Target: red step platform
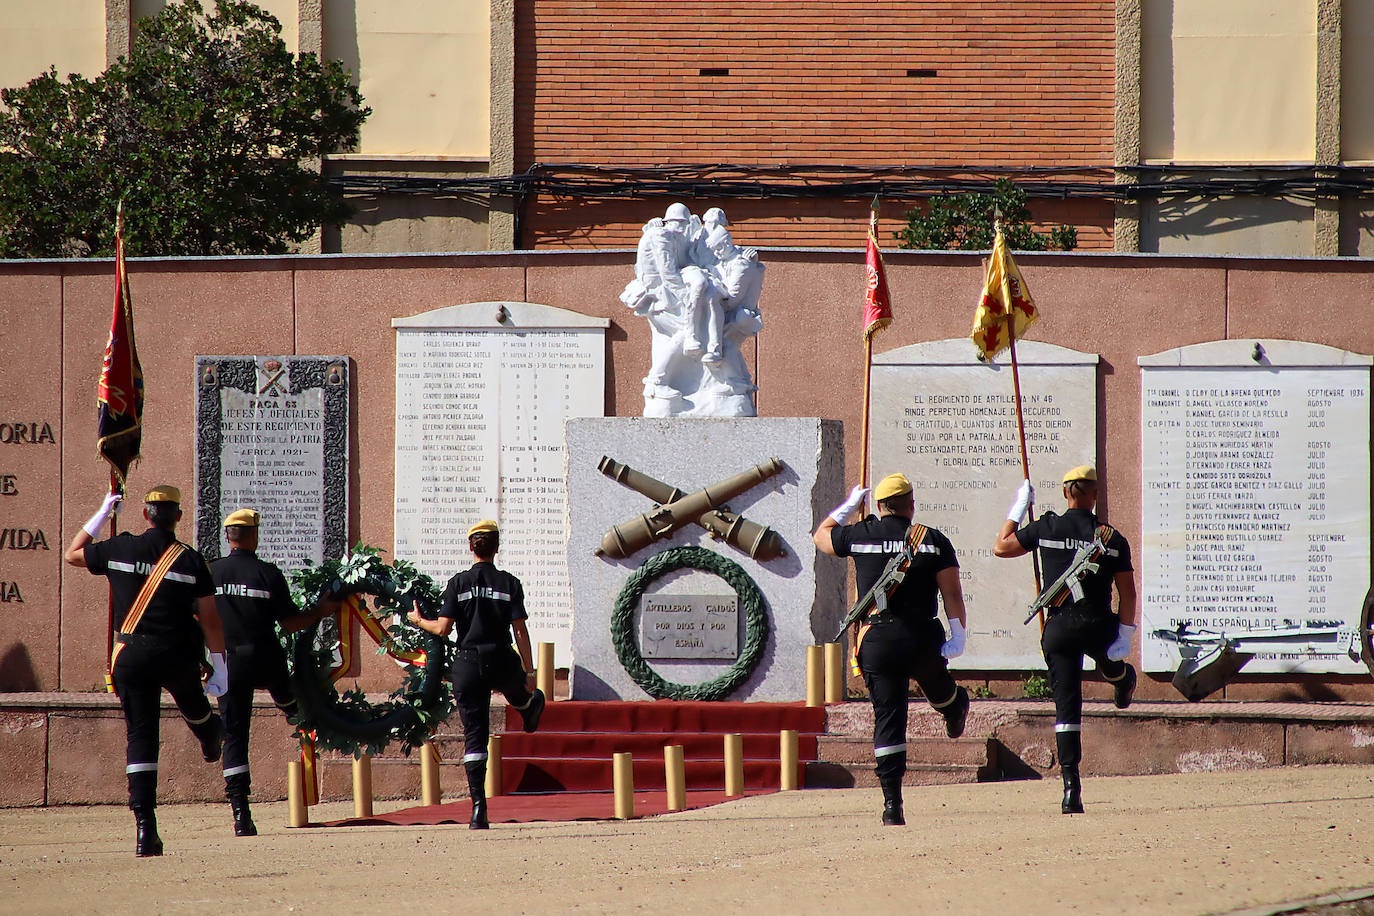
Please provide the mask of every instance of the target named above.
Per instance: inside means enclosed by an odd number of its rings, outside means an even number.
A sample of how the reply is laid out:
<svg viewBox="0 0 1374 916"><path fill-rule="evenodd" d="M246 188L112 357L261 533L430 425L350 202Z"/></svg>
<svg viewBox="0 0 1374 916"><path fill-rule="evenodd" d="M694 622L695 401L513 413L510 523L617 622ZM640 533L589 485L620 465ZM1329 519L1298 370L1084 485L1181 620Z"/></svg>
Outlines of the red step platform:
<svg viewBox="0 0 1374 916"><path fill-rule="evenodd" d="M799 737L798 785L802 779L806 763L817 759L817 737L825 731L825 709L794 703L692 702L662 700L638 702L602 701L559 701L548 704L536 734L507 730L502 735L502 783L505 794L568 792L605 792L611 790L613 754L632 752L635 790L662 790L665 782L663 747L674 744L683 745L687 791L722 791L724 787L724 735L742 735L745 791L778 789L780 782L780 730L797 730ZM519 713L507 708L507 723L520 723Z"/></svg>

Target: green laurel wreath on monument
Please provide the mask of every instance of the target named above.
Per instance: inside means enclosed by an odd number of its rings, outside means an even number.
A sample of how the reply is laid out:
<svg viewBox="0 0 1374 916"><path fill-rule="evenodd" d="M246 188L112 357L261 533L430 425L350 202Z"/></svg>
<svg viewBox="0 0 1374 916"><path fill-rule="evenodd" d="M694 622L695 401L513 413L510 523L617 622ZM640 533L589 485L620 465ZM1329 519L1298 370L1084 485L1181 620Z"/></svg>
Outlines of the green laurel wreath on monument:
<svg viewBox="0 0 1374 916"><path fill-rule="evenodd" d="M686 546L665 550L649 558L629 578L615 601L610 624L612 641L620 662L635 683L656 699L723 701L748 678L759 662L766 644L769 622L762 594L755 583L739 564L713 551L700 547ZM746 617L746 637L744 649L729 670L719 678L698 684L681 684L668 681L650 668L635 642L634 617L646 587L660 576L682 569L694 569L718 575L733 587Z"/></svg>
<svg viewBox="0 0 1374 916"><path fill-rule="evenodd" d="M318 747L358 756L380 754L392 742L399 742L405 754L431 737L433 730L457 708L446 675L447 641L404 622L385 626L386 642L376 652L425 652L426 665L402 662L405 674L402 684L385 703L373 704L357 686L340 694L329 677L339 634L321 636L321 626L334 623L330 616L284 638L299 712L291 719L298 737L311 737ZM381 560L377 549L358 544L344 560L330 559L319 565L308 563L289 577L297 606L310 607L329 593L336 597L372 596L375 608L405 614L412 605L427 617L439 609L442 595L431 578L403 559L390 566ZM359 610L367 614L366 601Z"/></svg>

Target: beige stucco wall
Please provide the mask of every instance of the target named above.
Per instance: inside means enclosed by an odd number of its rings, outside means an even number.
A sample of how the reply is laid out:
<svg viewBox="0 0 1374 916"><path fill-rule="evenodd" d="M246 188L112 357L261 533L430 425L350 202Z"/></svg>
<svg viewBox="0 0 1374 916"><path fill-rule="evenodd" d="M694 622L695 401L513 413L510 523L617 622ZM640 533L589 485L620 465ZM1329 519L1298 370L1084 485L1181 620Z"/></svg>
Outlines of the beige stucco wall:
<svg viewBox="0 0 1374 916"><path fill-rule="evenodd" d="M275 17L282 25L281 35L288 48L294 51L298 49L298 0L252 0L255 4ZM167 5L166 0L130 0L130 12L134 20L154 15ZM203 5L210 9L214 6L213 0L207 0Z"/></svg>
<svg viewBox="0 0 1374 916"><path fill-rule="evenodd" d="M1314 246L1314 207L1310 201L1246 197L1214 200L1168 198L1142 203L1140 251L1170 254L1191 254L1285 256L1311 256Z"/></svg>
<svg viewBox="0 0 1374 916"><path fill-rule="evenodd" d="M59 75L64 78L71 73L96 76L105 68L105 6L103 0L49 0L40 4L29 0L0 0L0 87L15 87L25 84L50 66L55 66Z"/></svg>
<svg viewBox="0 0 1374 916"><path fill-rule="evenodd" d="M360 153L374 156L455 157L485 159L489 154L489 109L490 13L488 0L447 0L441 4L423 0L389 0L385 3L324 3L324 53L339 60L356 74L360 90L373 113L362 127Z"/></svg>
<svg viewBox="0 0 1374 916"><path fill-rule="evenodd" d="M1316 86L1316 0L1144 0L1142 7L1142 158L1146 161L1256 163L1314 161Z"/></svg>
<svg viewBox="0 0 1374 916"><path fill-rule="evenodd" d="M1342 6L1342 52L1341 158L1345 161L1374 161L1374 3L1369 0L1345 0Z"/></svg>

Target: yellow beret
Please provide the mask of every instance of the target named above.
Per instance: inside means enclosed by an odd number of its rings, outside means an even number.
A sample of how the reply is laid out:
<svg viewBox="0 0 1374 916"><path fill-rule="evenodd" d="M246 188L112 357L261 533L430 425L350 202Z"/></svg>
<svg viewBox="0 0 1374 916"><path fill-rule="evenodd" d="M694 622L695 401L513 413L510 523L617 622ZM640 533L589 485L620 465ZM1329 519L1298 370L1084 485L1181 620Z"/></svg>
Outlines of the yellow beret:
<svg viewBox="0 0 1374 916"><path fill-rule="evenodd" d="M224 527L236 526L251 527L258 527L260 524L260 513L253 509L243 508L234 511L224 519Z"/></svg>
<svg viewBox="0 0 1374 916"><path fill-rule="evenodd" d="M499 529L496 521L487 519L478 522L470 527L467 533L469 537L479 533L498 533Z"/></svg>
<svg viewBox="0 0 1374 916"><path fill-rule="evenodd" d="M1074 481L1097 481L1097 473L1094 467L1090 465L1082 465L1074 468L1065 473L1062 483L1067 484Z"/></svg>
<svg viewBox="0 0 1374 916"><path fill-rule="evenodd" d="M173 486L167 485L160 485L149 491L145 499L145 503L164 502L181 503L181 493L179 489Z"/></svg>
<svg viewBox="0 0 1374 916"><path fill-rule="evenodd" d="M874 500L882 501L894 496L912 493L912 485L906 476L900 473L894 473L882 479L874 489Z"/></svg>

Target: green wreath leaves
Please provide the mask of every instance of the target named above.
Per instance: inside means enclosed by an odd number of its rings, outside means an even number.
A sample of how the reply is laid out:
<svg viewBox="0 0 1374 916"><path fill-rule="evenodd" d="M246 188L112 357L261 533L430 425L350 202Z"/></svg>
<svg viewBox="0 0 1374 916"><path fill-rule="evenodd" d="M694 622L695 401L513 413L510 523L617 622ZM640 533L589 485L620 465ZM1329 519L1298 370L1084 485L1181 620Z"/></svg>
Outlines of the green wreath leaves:
<svg viewBox="0 0 1374 916"><path fill-rule="evenodd" d="M620 662L635 683L656 699L695 700L724 700L747 679L762 658L770 625L761 592L742 567L728 558L702 547L687 546L665 550L649 558L629 578L616 599L611 616L611 638ZM645 589L653 581L663 575L681 569L694 569L717 574L733 587L746 616L746 637L744 649L729 670L717 679L697 684L688 685L669 682L649 667L636 644L634 618Z"/></svg>
<svg viewBox="0 0 1374 916"><path fill-rule="evenodd" d="M299 711L291 720L299 737L312 737L318 747L358 756L379 754L395 741L400 743L404 754L424 742L455 709L451 687L446 678L447 641L403 622L384 626L389 645L379 646L378 655L389 650L427 653L425 666L404 662L404 680L385 703L373 704L357 686L339 694L329 676L339 638L332 616L287 637L287 649ZM413 605L425 616L433 616L441 604L441 595L433 580L403 559L389 565L382 561L377 549L358 544L344 560L328 560L317 566L309 562L291 575L292 594L299 606L310 607L329 594L339 598L355 595L370 595L377 610L390 610L403 615Z"/></svg>

